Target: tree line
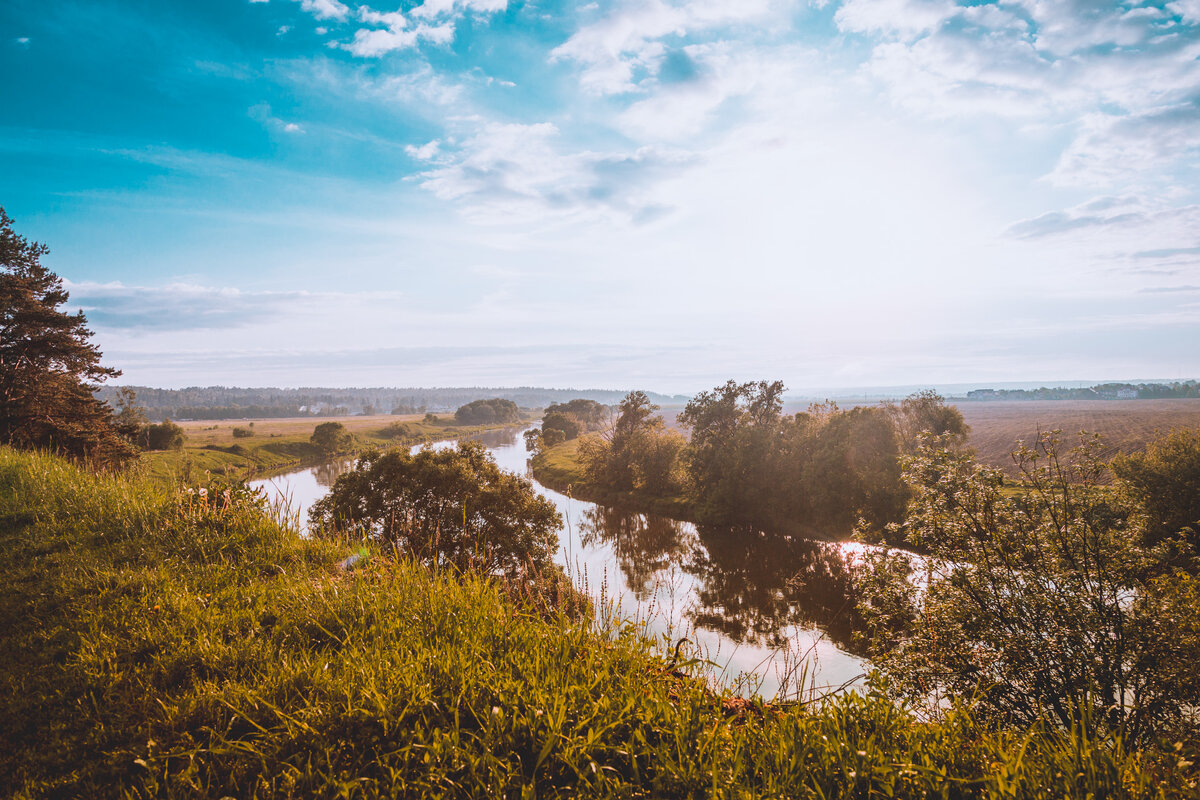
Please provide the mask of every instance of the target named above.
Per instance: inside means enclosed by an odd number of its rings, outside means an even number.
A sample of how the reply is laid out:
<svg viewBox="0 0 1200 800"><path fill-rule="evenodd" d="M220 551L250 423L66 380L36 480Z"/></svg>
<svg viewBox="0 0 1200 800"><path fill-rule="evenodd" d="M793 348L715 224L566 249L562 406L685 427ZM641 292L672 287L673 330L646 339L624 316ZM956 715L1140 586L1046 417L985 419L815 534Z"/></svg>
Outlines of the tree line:
<svg viewBox="0 0 1200 800"><path fill-rule="evenodd" d="M967 392L967 399L975 401L1002 400L1083 400L1200 398L1200 382L1189 380L1166 383L1114 383L1098 384L1090 387L1074 388L1057 387L1053 388L1043 387L1036 389L980 389Z"/></svg>
<svg viewBox="0 0 1200 800"><path fill-rule="evenodd" d="M968 429L961 414L932 391L915 394L898 403L842 409L832 402L811 405L805 413L783 414L783 383L730 381L693 397L677 418L691 438L668 428L645 392L632 392L622 400L610 429L581 441L579 451L589 482L605 491L655 497L686 497L697 522L705 525L750 527L766 530L818 529L827 534L848 532L861 519L875 531L900 518L907 497L899 457L914 447L921 432L949 436L964 444Z"/></svg>

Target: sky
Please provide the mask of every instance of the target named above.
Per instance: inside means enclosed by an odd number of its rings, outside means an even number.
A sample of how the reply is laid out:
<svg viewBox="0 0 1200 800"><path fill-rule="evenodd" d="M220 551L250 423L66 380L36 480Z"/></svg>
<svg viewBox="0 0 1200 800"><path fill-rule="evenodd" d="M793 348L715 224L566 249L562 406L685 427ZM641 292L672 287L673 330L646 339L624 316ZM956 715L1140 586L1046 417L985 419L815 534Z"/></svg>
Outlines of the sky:
<svg viewBox="0 0 1200 800"><path fill-rule="evenodd" d="M4 0L0 17L0 200L20 233L51 247L43 262L61 276L121 383L152 385L332 386L529 385L692 393L732 378L782 380L796 393L811 387L1200 378L1200 2L1087 2L1083 0L725 0L594 2L527 0L372 0L369 6L333 0Z"/></svg>

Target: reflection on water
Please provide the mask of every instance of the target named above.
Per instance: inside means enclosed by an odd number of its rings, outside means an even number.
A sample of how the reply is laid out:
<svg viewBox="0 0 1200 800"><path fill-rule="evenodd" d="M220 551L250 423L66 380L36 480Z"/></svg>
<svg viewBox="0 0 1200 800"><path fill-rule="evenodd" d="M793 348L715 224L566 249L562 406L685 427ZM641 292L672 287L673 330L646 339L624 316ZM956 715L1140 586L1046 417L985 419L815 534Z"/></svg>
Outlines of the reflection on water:
<svg viewBox="0 0 1200 800"><path fill-rule="evenodd" d="M716 663L728 679L743 673L751 675L765 696L788 689L799 659L816 657L808 678L818 685L837 686L860 677L865 664L853 644L854 623L853 581L847 562L860 546L762 534L744 530L698 529L690 523L582 502L535 484L535 488L554 503L565 519L558 561L587 592L614 603L619 614L642 621L649 635L675 641L685 635L700 656ZM343 460L255 483L287 496L306 520L308 506L324 495L337 477L352 468L353 460ZM526 474L528 458L519 427L470 437L485 444L502 469ZM447 441L434 447L453 446Z"/></svg>
<svg viewBox="0 0 1200 800"><path fill-rule="evenodd" d="M783 647L793 627L817 627L844 651L855 652L853 632L858 619L848 555L840 544L793 537L769 536L752 530L700 527L659 516L588 504L580 519L580 543L585 547L608 545L630 589L640 603L649 602L667 574L676 569L694 580L695 603L686 612L694 626L719 632L735 643Z"/></svg>
<svg viewBox="0 0 1200 800"><path fill-rule="evenodd" d="M695 624L720 631L734 641L778 647L785 645L784 636L790 627L815 627L826 633L839 648L854 653L853 632L858 619L848 555L840 544L786 536L770 536L744 529L699 528L699 543L687 568L699 579Z"/></svg>
<svg viewBox="0 0 1200 800"><path fill-rule="evenodd" d="M327 488L331 488L338 477L350 471L356 459L340 459L320 464L313 468L313 475L318 486Z"/></svg>
<svg viewBox="0 0 1200 800"><path fill-rule="evenodd" d="M655 589L657 576L672 566L682 564L695 545L694 527L666 517L628 512L621 509L588 504L580 522L580 541L585 548L605 544L611 548L628 585L640 602L647 602Z"/></svg>

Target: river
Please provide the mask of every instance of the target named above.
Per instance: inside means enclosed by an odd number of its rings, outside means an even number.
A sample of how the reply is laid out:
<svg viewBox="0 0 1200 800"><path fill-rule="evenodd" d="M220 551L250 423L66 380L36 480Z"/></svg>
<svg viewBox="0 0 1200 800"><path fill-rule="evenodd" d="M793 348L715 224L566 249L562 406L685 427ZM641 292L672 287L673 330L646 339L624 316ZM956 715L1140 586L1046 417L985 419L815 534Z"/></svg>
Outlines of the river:
<svg viewBox="0 0 1200 800"><path fill-rule="evenodd" d="M634 621L668 650L686 636L685 653L711 661L714 675L746 695L756 691L767 698L860 683L866 664L853 650L850 585L846 564L858 551L858 545L697 528L690 523L600 506L555 492L534 481L535 490L553 502L565 519L557 559L578 586L622 618ZM309 507L328 492L336 477L352 467L353 460L343 460L251 482L274 498L283 498L306 521ZM528 455L518 428L471 437L483 442L502 469L528 475ZM454 442L441 442L434 447L452 447Z"/></svg>

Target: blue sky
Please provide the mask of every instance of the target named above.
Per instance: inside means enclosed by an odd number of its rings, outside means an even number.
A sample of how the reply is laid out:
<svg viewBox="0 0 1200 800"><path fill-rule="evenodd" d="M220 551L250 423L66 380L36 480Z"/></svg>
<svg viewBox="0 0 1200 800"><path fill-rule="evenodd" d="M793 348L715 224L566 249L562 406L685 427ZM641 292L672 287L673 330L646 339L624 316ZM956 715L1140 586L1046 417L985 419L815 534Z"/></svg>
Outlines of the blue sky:
<svg viewBox="0 0 1200 800"><path fill-rule="evenodd" d="M546 385L693 392L730 377L783 379L794 392L817 386L1200 377L1200 3L908 0L720 0L617 2L450 0L359 5L332 0L6 2L0 21L0 200L23 233L52 247L46 262L64 277L123 382L157 385Z"/></svg>

